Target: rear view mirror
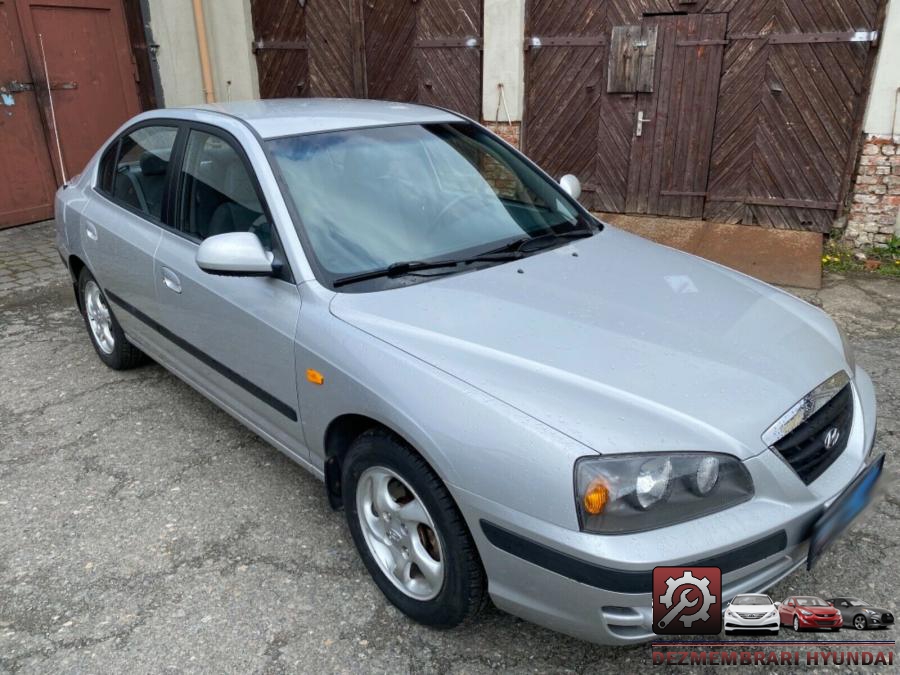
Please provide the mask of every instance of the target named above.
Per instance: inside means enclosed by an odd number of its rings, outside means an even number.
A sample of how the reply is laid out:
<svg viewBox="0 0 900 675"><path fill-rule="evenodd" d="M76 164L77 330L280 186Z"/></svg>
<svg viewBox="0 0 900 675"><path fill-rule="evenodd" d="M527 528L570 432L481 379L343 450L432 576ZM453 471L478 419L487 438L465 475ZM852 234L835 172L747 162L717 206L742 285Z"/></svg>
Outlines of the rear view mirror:
<svg viewBox="0 0 900 675"><path fill-rule="evenodd" d="M570 195L573 199L577 200L581 197L582 187L580 181L577 177L571 174L566 174L558 181L563 190Z"/></svg>
<svg viewBox="0 0 900 675"><path fill-rule="evenodd" d="M203 270L211 274L230 276L269 276L273 274L273 254L265 250L256 234L248 232L230 232L209 237L202 242L196 254L196 263Z"/></svg>

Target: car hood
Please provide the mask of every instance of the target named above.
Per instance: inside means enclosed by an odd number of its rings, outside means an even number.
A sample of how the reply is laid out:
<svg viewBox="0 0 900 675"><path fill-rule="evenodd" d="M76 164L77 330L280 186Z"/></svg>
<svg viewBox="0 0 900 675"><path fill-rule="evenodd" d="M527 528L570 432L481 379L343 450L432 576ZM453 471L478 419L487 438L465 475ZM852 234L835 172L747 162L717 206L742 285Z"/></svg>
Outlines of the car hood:
<svg viewBox="0 0 900 675"><path fill-rule="evenodd" d="M840 338L832 321L817 309L785 293L720 266L608 227L597 235L514 262L380 292L335 294L330 311L337 317L481 389L601 453L684 450L717 450L747 458L766 450L760 434L807 393L846 365Z"/></svg>
<svg viewBox="0 0 900 675"><path fill-rule="evenodd" d="M764 615L777 609L774 604L770 605L735 605L733 604L727 608L733 611L741 613L762 614Z"/></svg>

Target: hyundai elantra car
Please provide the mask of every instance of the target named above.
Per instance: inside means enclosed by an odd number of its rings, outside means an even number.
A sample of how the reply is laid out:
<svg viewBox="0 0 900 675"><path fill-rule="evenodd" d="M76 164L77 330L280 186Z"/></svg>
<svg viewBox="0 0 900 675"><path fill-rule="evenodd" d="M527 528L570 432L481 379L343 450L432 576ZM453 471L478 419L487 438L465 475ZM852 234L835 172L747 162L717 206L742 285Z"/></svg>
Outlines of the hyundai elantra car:
<svg viewBox="0 0 900 675"><path fill-rule="evenodd" d="M796 631L811 629L829 629L835 631L839 630L843 625L842 613L830 603L820 598L809 596L795 596L787 598L779 604L779 611L781 624L790 626Z"/></svg>
<svg viewBox="0 0 900 675"><path fill-rule="evenodd" d="M767 632L771 634L778 634L780 626L778 607L768 595L762 594L743 594L734 598L725 608L723 619L724 630L726 635L739 631Z"/></svg>
<svg viewBox="0 0 900 675"><path fill-rule="evenodd" d="M643 240L601 222L579 204L580 181L570 174L557 181L484 127L451 111L411 104L342 100L280 100L151 111L131 119L104 144L79 176L57 193L57 242L97 357L113 369L134 368L149 356L322 480L330 505L343 511L361 559L386 598L416 622L449 628L474 617L488 597L504 610L559 631L604 644L633 644L652 637L652 568L699 563L723 569L725 597L764 590L819 554L858 513L884 463L872 455L876 420L874 387L831 318L793 296L716 264Z"/></svg>

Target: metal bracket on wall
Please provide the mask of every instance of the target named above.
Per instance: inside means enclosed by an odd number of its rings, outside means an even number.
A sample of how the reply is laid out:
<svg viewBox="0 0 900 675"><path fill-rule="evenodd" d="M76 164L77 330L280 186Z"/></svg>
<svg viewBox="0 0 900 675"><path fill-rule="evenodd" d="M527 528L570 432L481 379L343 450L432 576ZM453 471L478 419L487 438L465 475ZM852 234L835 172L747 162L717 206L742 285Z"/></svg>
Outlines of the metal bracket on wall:
<svg viewBox="0 0 900 675"><path fill-rule="evenodd" d="M418 48L460 48L481 49L483 44L482 38L476 37L465 37L463 38L450 38L420 39L415 41L414 46Z"/></svg>

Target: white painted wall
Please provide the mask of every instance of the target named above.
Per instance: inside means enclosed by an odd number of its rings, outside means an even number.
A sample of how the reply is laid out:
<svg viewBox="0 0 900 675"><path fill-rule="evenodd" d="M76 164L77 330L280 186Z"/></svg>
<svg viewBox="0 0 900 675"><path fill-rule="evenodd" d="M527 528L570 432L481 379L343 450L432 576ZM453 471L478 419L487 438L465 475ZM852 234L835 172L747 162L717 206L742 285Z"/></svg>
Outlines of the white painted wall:
<svg viewBox="0 0 900 675"><path fill-rule="evenodd" d="M486 121L508 122L507 111L512 122L521 121L524 103L524 46L525 0L484 0L483 102L483 116ZM498 84L502 84L506 108L501 104L498 116L498 105L499 93Z"/></svg>
<svg viewBox="0 0 900 675"><path fill-rule="evenodd" d="M157 55L160 79L164 101L167 107L185 106L205 102L195 24L191 0L148 0L150 29L154 41L160 45ZM216 98L220 101L258 98L258 79L255 59L251 47L253 36L249 0L203 0Z"/></svg>
<svg viewBox="0 0 900 675"><path fill-rule="evenodd" d="M885 136L900 135L900 119L898 119L897 128L892 128L895 111L898 104L898 88L900 88L900 0L890 0L884 31L880 39L880 49L876 66L871 94L864 125L865 133Z"/></svg>

